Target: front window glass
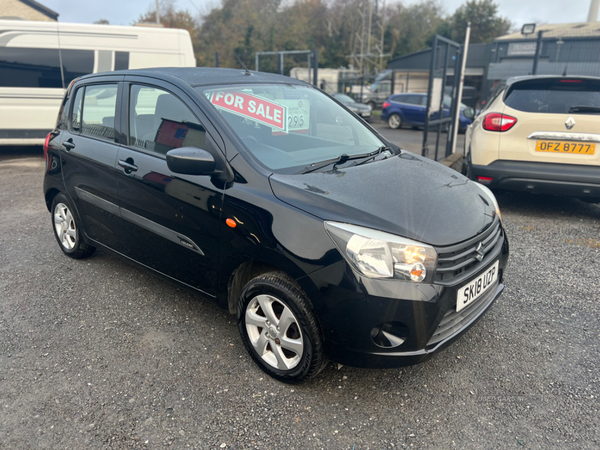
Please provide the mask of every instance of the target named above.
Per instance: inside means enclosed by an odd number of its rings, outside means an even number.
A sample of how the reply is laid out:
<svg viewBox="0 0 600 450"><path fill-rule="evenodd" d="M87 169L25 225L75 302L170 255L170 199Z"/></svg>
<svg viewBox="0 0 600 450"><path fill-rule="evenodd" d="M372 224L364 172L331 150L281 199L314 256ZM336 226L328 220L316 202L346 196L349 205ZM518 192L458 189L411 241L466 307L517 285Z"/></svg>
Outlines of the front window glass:
<svg viewBox="0 0 600 450"><path fill-rule="evenodd" d="M186 105L174 95L161 89L142 85L132 85L130 95L129 122L129 145L164 155L173 148L190 147L205 148L206 131Z"/></svg>
<svg viewBox="0 0 600 450"><path fill-rule="evenodd" d="M203 93L228 123L254 157L269 169L290 173L295 173L307 165L336 158L342 155L356 156L376 151L385 144L356 117L318 90L305 86L277 84L268 85L249 85L231 86L203 89Z"/></svg>

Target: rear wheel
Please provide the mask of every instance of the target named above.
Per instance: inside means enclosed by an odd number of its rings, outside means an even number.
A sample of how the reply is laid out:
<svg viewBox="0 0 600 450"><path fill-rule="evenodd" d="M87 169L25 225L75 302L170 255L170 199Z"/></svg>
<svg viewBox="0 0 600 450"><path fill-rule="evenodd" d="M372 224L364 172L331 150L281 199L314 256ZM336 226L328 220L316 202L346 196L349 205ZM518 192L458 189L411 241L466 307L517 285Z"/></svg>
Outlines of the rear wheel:
<svg viewBox="0 0 600 450"><path fill-rule="evenodd" d="M397 129L401 127L402 123L402 119L400 115L398 114L391 114L388 119L388 123L389 127L393 129Z"/></svg>
<svg viewBox="0 0 600 450"><path fill-rule="evenodd" d="M67 256L76 259L80 259L89 256L95 251L95 247L90 246L82 241L80 227L76 220L69 202L64 194L60 193L53 199L52 208L52 222L54 234L61 249Z"/></svg>
<svg viewBox="0 0 600 450"><path fill-rule="evenodd" d="M377 105L376 104L374 101L370 101L366 104L371 107L371 110L375 110Z"/></svg>
<svg viewBox="0 0 600 450"><path fill-rule="evenodd" d="M292 279L280 272L272 272L256 277L247 284L240 297L238 308L238 327L244 344L251 356L261 369L274 378L287 383L297 383L317 375L326 364L321 333L315 316L305 295Z"/></svg>

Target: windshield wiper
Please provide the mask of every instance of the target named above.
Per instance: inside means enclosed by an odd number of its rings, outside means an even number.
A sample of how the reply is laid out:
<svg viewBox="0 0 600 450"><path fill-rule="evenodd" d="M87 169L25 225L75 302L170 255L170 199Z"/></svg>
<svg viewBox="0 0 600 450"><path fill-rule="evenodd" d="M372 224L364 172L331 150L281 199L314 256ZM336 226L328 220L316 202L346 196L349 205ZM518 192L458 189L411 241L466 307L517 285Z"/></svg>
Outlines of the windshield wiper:
<svg viewBox="0 0 600 450"><path fill-rule="evenodd" d="M304 174L312 172L323 168L329 165L333 164L335 169L336 165L342 164L350 160L360 159L374 155L371 153L367 154L362 154L350 156L346 154L341 155L336 158L324 161L320 163L314 163L306 167L297 173L300 174Z"/></svg>
<svg viewBox="0 0 600 450"><path fill-rule="evenodd" d="M373 160L380 154L384 151L387 151L392 149L388 146L381 146L379 149L371 153L371 157L368 158L363 161L353 164L356 166L366 163Z"/></svg>
<svg viewBox="0 0 600 450"><path fill-rule="evenodd" d="M581 113L592 113L592 114L596 113L600 113L600 107L586 106L571 106L568 112L571 113L576 113L574 112Z"/></svg>

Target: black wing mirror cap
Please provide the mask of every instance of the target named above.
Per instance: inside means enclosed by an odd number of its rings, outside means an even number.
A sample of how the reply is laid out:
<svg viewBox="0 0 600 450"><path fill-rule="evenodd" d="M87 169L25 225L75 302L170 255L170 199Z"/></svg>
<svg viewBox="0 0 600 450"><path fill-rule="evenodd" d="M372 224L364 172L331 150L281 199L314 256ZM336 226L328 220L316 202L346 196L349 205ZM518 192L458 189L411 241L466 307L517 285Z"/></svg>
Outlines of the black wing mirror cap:
<svg viewBox="0 0 600 450"><path fill-rule="evenodd" d="M213 155L206 150L194 147L183 147L168 151L166 155L167 166L174 173L189 175L212 175L215 173L216 163Z"/></svg>

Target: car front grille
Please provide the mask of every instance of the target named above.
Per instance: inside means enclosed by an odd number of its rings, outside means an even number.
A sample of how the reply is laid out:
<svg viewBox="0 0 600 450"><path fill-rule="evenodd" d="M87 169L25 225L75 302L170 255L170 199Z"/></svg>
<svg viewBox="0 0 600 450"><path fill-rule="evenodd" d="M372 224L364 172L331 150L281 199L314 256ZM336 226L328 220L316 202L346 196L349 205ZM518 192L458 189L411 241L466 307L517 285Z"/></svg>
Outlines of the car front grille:
<svg viewBox="0 0 600 450"><path fill-rule="evenodd" d="M455 308L450 309L445 315L427 344L427 347L431 346L443 341L459 332L482 314L485 309L489 306L495 297L499 283L497 280L481 297L463 309L457 312Z"/></svg>
<svg viewBox="0 0 600 450"><path fill-rule="evenodd" d="M443 285L452 285L452 282L459 277L462 279L478 271L481 265L490 262L485 259L497 246L502 244L504 240L503 231L499 218L497 214L491 224L481 233L475 237L457 245L446 247L437 247L438 259L435 280L436 283Z"/></svg>

